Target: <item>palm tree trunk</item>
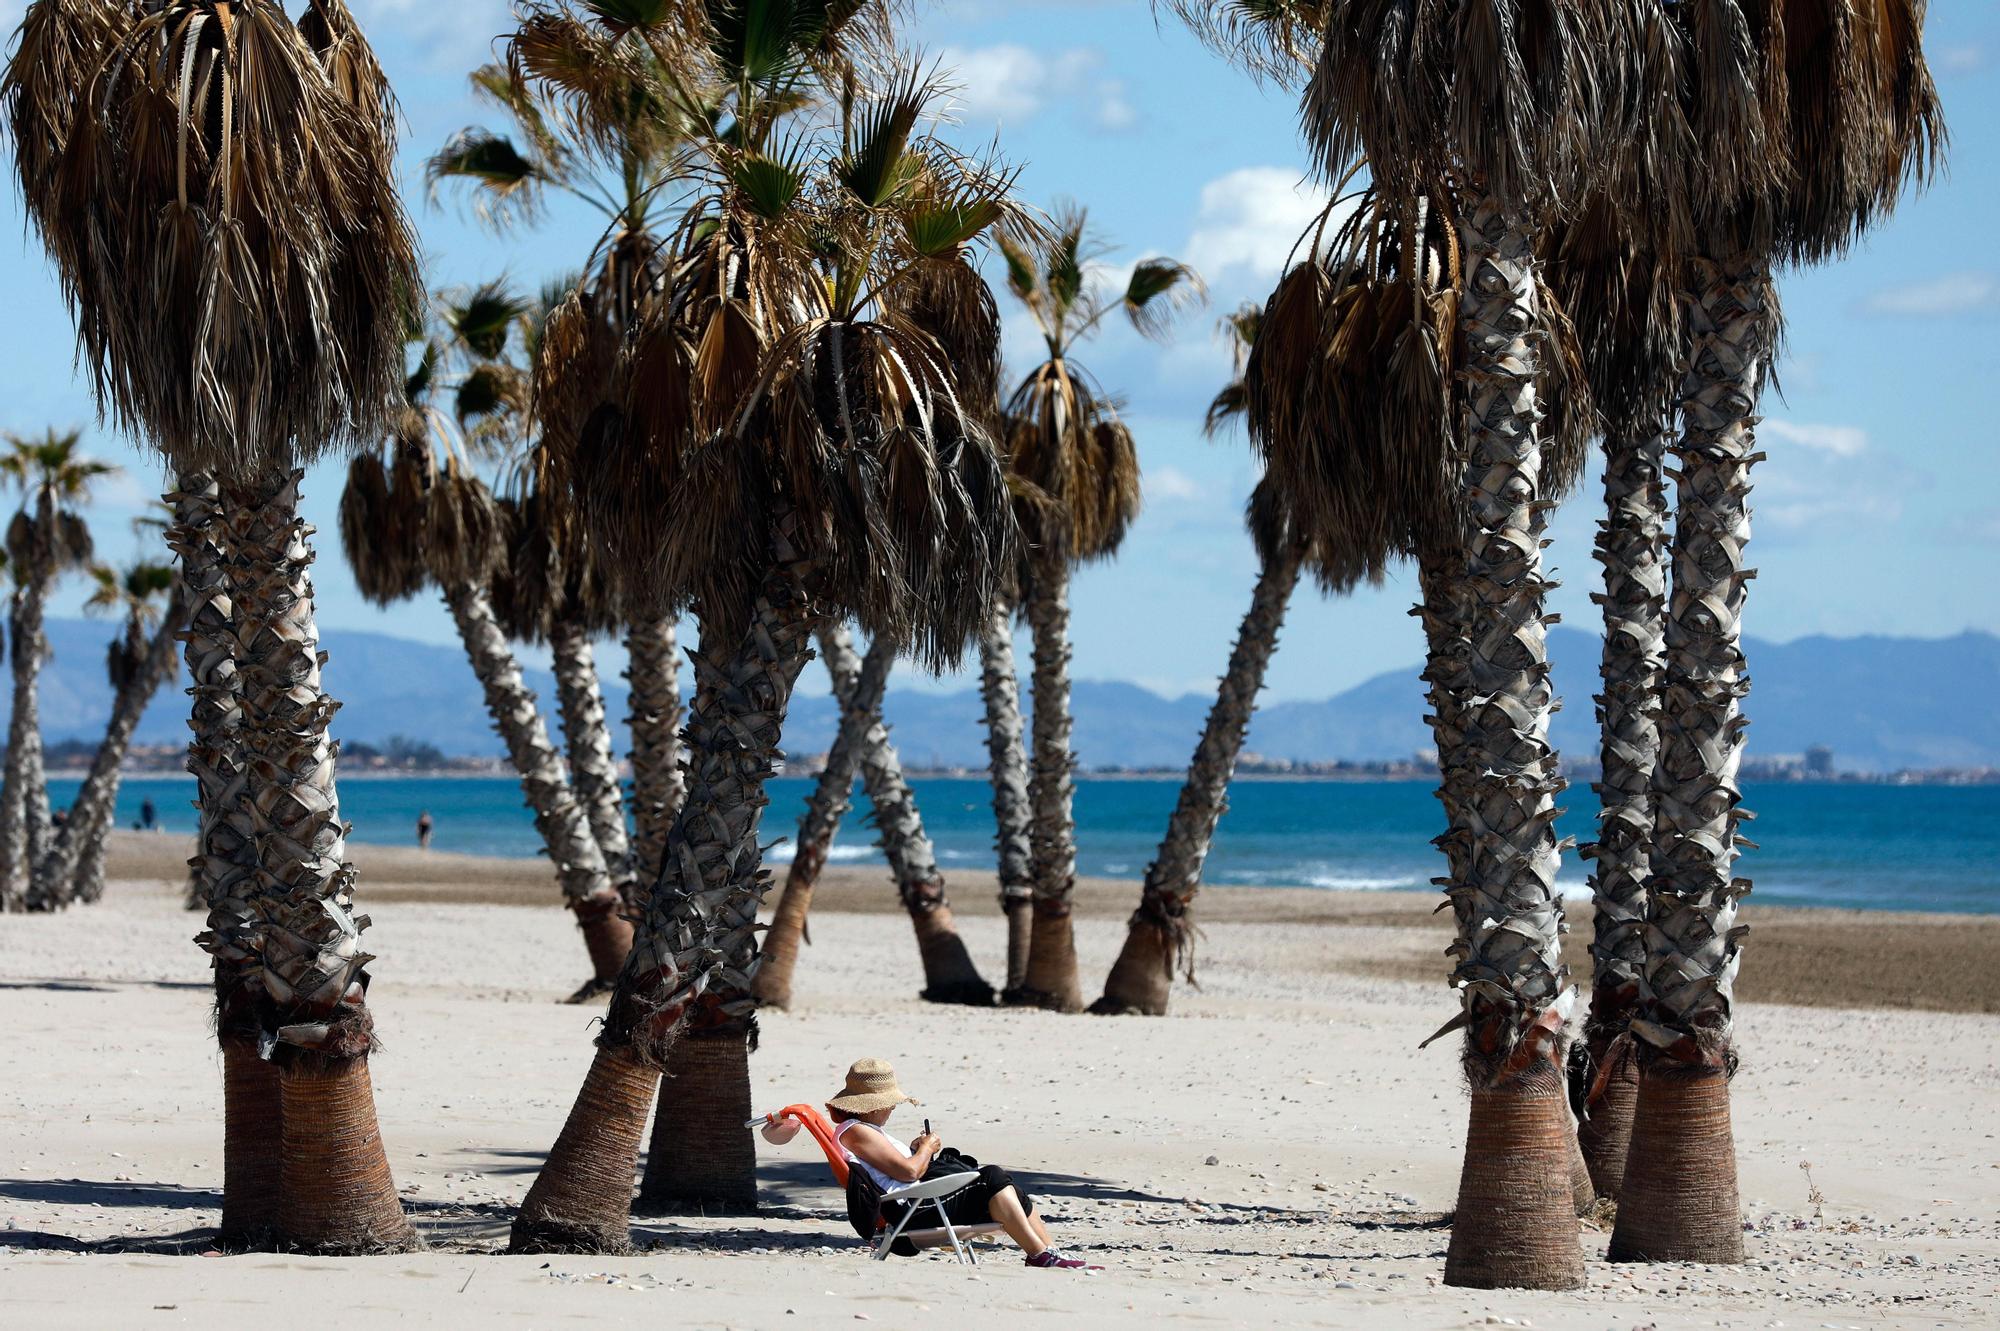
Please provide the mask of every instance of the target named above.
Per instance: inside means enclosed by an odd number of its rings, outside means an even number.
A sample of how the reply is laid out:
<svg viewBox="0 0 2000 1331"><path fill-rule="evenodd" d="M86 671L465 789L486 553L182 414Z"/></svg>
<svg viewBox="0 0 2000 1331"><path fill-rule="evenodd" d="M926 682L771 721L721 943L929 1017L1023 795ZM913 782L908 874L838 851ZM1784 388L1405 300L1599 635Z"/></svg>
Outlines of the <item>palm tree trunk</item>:
<svg viewBox="0 0 2000 1331"><path fill-rule="evenodd" d="M871 803L879 842L917 937L925 980L922 997L929 1002L990 1006L995 996L992 987L981 977L955 924L934 850L883 717L882 688L878 688L872 704L860 698L858 687L843 698L843 734L849 729L845 713L860 711L860 773ZM859 674L887 679L898 653L895 643L880 636L871 645ZM821 633L821 642L828 645L837 636L851 654L844 627L833 625Z"/></svg>
<svg viewBox="0 0 2000 1331"><path fill-rule="evenodd" d="M0 898L13 910L47 908L32 899L34 854L41 839L33 806L38 792L43 792L38 704L38 675L47 651L44 622L50 580L35 569L20 569L21 582L12 600L11 627L12 704L4 782L0 782Z"/></svg>
<svg viewBox="0 0 2000 1331"><path fill-rule="evenodd" d="M585 811L608 873L623 895L630 896L631 854L617 767L612 748L600 682L588 633L574 623L558 620L550 635L561 722L575 797Z"/></svg>
<svg viewBox="0 0 2000 1331"><path fill-rule="evenodd" d="M222 1055L224 1106L224 1197L218 1244L226 1250L262 1248L274 1244L281 1221L282 1098L277 1067L259 1056L258 990L249 977L254 964L253 915L240 887L250 850L233 829L232 815L247 796L240 734L243 715L237 616L226 569L229 547L218 486L207 475L182 475L167 499L176 514L167 541L179 557L186 600L181 612L192 703L187 768L197 781L198 836L189 882L208 915L203 944L211 955L216 999L215 1025Z"/></svg>
<svg viewBox="0 0 2000 1331"><path fill-rule="evenodd" d="M830 627L819 634L820 654L827 667L834 697L840 708L840 727L801 821L795 851L771 926L762 943L762 961L753 986L760 1005L786 1010L791 1006L793 981L801 945L810 941L808 924L811 902L839 826L850 808L865 730L885 695L889 662L873 673L866 672L843 629Z"/></svg>
<svg viewBox="0 0 2000 1331"><path fill-rule="evenodd" d="M697 688L687 731L689 791L671 834L662 878L656 886L598 1042L598 1052L575 1107L513 1224L514 1251L617 1251L628 1246L633 1170L658 1074L673 1068L669 1054L681 1041L702 1040L720 1046L699 1056L704 1068L726 1067L730 1089L706 1081L694 1098L668 1097L674 1154L724 1154L719 1143L749 1140L744 1116L729 1119L746 1099L747 1067L734 1053L754 1047L758 912L769 881L761 866L760 823L791 697L821 619L804 586L809 567L799 555L790 514L777 514L771 525L771 558L747 621L728 634L737 645L724 656L695 655ZM752 1154L738 1146L713 1170L697 1170L672 1159L660 1163L661 1177L694 1180L682 1197L656 1197L655 1205L681 1205L713 1212L755 1206ZM704 625L705 640L722 631L714 620Z"/></svg>
<svg viewBox="0 0 2000 1331"><path fill-rule="evenodd" d="M1683 307L1692 351L1680 393L1684 432L1675 448L1676 511L1658 768L1654 792L1657 844L1653 855L1647 953L1633 1027L1640 1080L1628 1166L1610 1254L1614 1260L1741 1262L1743 1251L1728 1086L1735 1064L1732 1033L1733 988L1745 926L1737 924L1738 901L1750 885L1735 875L1744 812L1737 777L1746 722L1741 706L1750 686L1741 645L1741 617L1753 571L1745 566L1757 407L1781 319L1769 265L1751 257L1729 262L1695 261Z"/></svg>
<svg viewBox="0 0 2000 1331"><path fill-rule="evenodd" d="M1058 1011L1078 1012L1083 1006L1071 918L1076 859L1073 807L1075 760L1070 713L1068 567L1060 558L1045 554L1038 558L1025 605L1033 636L1033 737L1031 779L1031 863L1034 882L1033 919L1027 979L1017 1001Z"/></svg>
<svg viewBox="0 0 2000 1331"><path fill-rule="evenodd" d="M631 749L634 876L636 895L643 896L660 877L666 841L685 794L680 737L683 714L679 684L679 655L675 639L675 621L668 616L635 617L627 632Z"/></svg>
<svg viewBox="0 0 2000 1331"><path fill-rule="evenodd" d="M1659 690L1664 669L1665 509L1662 469L1666 443L1664 425L1616 435L1606 439L1605 493L1607 516L1599 522L1596 556L1604 568L1605 590L1592 596L1603 609L1605 628L1597 718L1602 728L1599 839L1579 853L1596 864L1591 880L1594 913L1592 994L1582 1056L1573 1060L1573 1097L1585 1115L1579 1140L1597 1193L1616 1199L1620 1194L1636 1096L1636 1076L1625 1041L1646 956L1646 882L1653 839L1652 783L1659 752Z"/></svg>
<svg viewBox="0 0 2000 1331"><path fill-rule="evenodd" d="M1194 930L1189 914L1216 829L1227 808L1228 791L1303 563L1303 548L1291 545L1263 567L1227 667L1156 858L1147 870L1140 906L1128 924L1128 936L1093 1012L1105 1015L1166 1015L1173 972L1182 965L1193 981Z"/></svg>
<svg viewBox="0 0 2000 1331"><path fill-rule="evenodd" d="M623 912L624 901L611 878L583 807L578 803L537 706L483 588L466 583L446 591L445 598L476 676L481 683L490 717L520 778L526 801L559 880L568 909L575 915L592 963L593 977L571 999L578 1002L610 988L631 947L632 927Z"/></svg>
<svg viewBox="0 0 2000 1331"><path fill-rule="evenodd" d="M1003 599L997 600L980 635L981 678L996 826L996 847L1002 906L1008 922L1007 974L1003 995L1018 995L1025 985L1032 940L1033 872L1031 854L1029 777L1017 672L1013 643L1013 608Z"/></svg>
<svg viewBox="0 0 2000 1331"><path fill-rule="evenodd" d="M1547 731L1555 703L1547 658L1541 548L1548 506L1541 488L1539 375L1540 337L1533 241L1489 198L1476 199L1463 229L1467 275L1460 314L1465 338L1459 380L1471 539L1467 553L1464 689L1458 694L1465 760L1450 771L1471 834L1465 874L1448 886L1462 927L1452 949L1463 1010L1451 1025L1465 1027L1464 1061L1473 1095L1459 1201L1446 1266L1446 1284L1479 1287L1575 1288L1583 1282L1583 1263L1569 1168L1575 1145L1562 1069L1565 1024L1573 998L1561 957L1563 920L1555 801L1564 786Z"/></svg>
<svg viewBox="0 0 2000 1331"><path fill-rule="evenodd" d="M179 591L156 629L140 671L119 690L104 737L70 811L66 826L35 874L47 893L66 906L71 900L92 904L103 897L106 839L114 817L121 780L121 768L137 726L154 696L176 672L176 631L185 611Z"/></svg>
<svg viewBox="0 0 2000 1331"><path fill-rule="evenodd" d="M281 1144L278 1231L285 1245L309 1251L340 1253L408 1249L419 1244L402 1210L377 1127L367 1061L373 1043L362 935L370 921L351 910L356 874L345 858L345 834L335 782L335 747L326 732L338 705L323 691L311 576L310 529L298 514L300 471L225 489L221 509L223 572L237 632L239 792L210 833L209 849L229 848L228 863L215 887L207 945L219 955L254 954L239 973L262 1057L278 1069Z"/></svg>

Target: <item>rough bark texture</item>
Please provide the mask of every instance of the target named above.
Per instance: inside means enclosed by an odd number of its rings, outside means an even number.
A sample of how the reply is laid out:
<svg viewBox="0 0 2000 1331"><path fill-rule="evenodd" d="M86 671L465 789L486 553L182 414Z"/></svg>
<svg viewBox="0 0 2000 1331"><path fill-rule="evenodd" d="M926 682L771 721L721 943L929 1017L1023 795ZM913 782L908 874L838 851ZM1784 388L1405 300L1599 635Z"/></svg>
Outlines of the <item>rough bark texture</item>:
<svg viewBox="0 0 2000 1331"><path fill-rule="evenodd" d="M1444 1277L1447 1285L1478 1288L1574 1289L1584 1284L1584 1264L1570 1179L1570 1163L1574 1142L1562 1075L1552 1060L1538 1056L1521 1074L1473 1086L1465 1156Z"/></svg>
<svg viewBox="0 0 2000 1331"><path fill-rule="evenodd" d="M281 1185L284 1202L284 1232L289 1245L327 1255L367 1254L407 1250L418 1242L403 1212L379 1134L366 1057L295 1066L282 1074L282 1138Z"/></svg>
<svg viewBox="0 0 2000 1331"><path fill-rule="evenodd" d="M1655 1098L1701 1095L1707 1115L1727 1124L1727 1076L1735 1067L1732 1033L1733 986L1746 927L1737 923L1738 903L1750 884L1734 875L1745 817L1737 778L1745 725L1741 704L1750 687L1741 646L1741 617L1753 572L1746 565L1756 412L1780 320L1770 269L1753 259L1724 264L1698 261L1684 308L1692 352L1681 395L1684 434L1675 448L1676 514L1655 809L1657 841L1652 867L1648 947L1632 1041L1641 1065L1632 1148L1618 1225L1627 1236L1619 1251L1644 1255L1713 1253L1699 1260L1740 1261L1740 1233L1731 1246L1716 1239L1737 1226L1734 1148L1726 1131L1664 1131L1672 1116ZM1637 1169L1642 1151L1660 1153Z"/></svg>
<svg viewBox="0 0 2000 1331"><path fill-rule="evenodd" d="M498 623L485 589L468 584L447 590L445 597L474 671L482 686L489 715L521 780L523 792L569 908L576 917L592 961L593 980L578 993L581 998L613 983L629 952L632 929L622 912L624 902L608 871L585 812L575 796L532 693Z"/></svg>
<svg viewBox="0 0 2000 1331"><path fill-rule="evenodd" d="M612 747L599 677L588 633L573 623L558 622L550 632L552 659L571 782L577 802L583 807L607 871L623 895L631 895L625 886L631 875L631 854L617 766Z"/></svg>
<svg viewBox="0 0 2000 1331"><path fill-rule="evenodd" d="M878 841L916 934L925 981L922 997L932 1002L988 1006L994 1001L994 990L980 975L956 929L935 852L884 721L881 690L870 705L857 687L840 699L843 709L842 733L859 730L860 773L872 807ZM879 674L885 684L898 651L893 643L881 638L871 644L860 675ZM846 631L836 625L820 634L823 647ZM851 727L847 716L859 712Z"/></svg>
<svg viewBox="0 0 2000 1331"><path fill-rule="evenodd" d="M799 950L809 939L809 917L813 895L840 825L851 806L854 781L867 726L885 694L889 662L868 673L844 630L830 629L819 634L820 655L827 668L835 698L841 705L840 726L801 820L795 851L771 925L763 940L760 965L753 986L760 1005L789 1009Z"/></svg>
<svg viewBox="0 0 2000 1331"><path fill-rule="evenodd" d="M1466 1035L1464 1058L1474 1097L1464 1185L1446 1283L1568 1288L1580 1279L1577 1220L1569 1189L1570 1125L1562 1082L1563 1027L1573 1000L1561 956L1564 905L1556 882L1561 849L1554 827L1563 780L1547 735L1554 702L1547 657L1541 549L1547 509L1540 482L1539 340L1533 242L1489 198L1476 201L1462 230L1468 278L1461 308L1464 345L1458 384L1467 461L1465 488L1471 531L1467 553L1463 649L1453 684L1464 760L1445 772L1466 822L1462 872L1447 887L1461 929L1451 949ZM1523 1139L1521 1156L1550 1171L1546 1180L1512 1179L1502 1199L1489 1184L1497 1144L1510 1131L1540 1130L1552 1105L1555 1152L1547 1161Z"/></svg>
<svg viewBox="0 0 2000 1331"><path fill-rule="evenodd" d="M1745 1260L1727 1075L1715 1070L1664 1064L1649 1070L1640 1079L1624 1188L1608 1253L1611 1261L1738 1263Z"/></svg>
<svg viewBox="0 0 2000 1331"><path fill-rule="evenodd" d="M512 1226L510 1251L518 1253L551 1252L623 1253L630 1248L630 1205L634 1171L648 1113L661 1077L657 1066L642 1060L631 1047L599 1047L569 1117Z"/></svg>
<svg viewBox="0 0 2000 1331"><path fill-rule="evenodd" d="M11 600L9 645L11 649L12 697L4 780L0 780L0 903L12 911L28 907L39 834L35 829L38 822L33 805L41 784L41 742L38 705L38 676L48 652L44 623L51 578L33 568L16 570L17 588Z"/></svg>
<svg viewBox="0 0 2000 1331"><path fill-rule="evenodd" d="M1590 879L1594 909L1592 993L1584 1041L1585 1057L1574 1062L1585 1091L1582 1100L1584 1155L1599 1192L1615 1198L1623 1169L1622 1152L1630 1136L1630 1076L1597 1077L1600 1066L1623 1057L1621 1039L1630 1025L1646 953L1647 878L1653 839L1653 779L1659 753L1659 701L1665 649L1665 500L1662 470L1666 441L1663 427L1607 438L1605 473L1606 517L1600 521L1595 554L1604 571L1604 590L1591 597L1603 610L1605 634L1600 667L1603 689L1596 700L1601 736L1602 779L1595 786L1601 809L1597 841L1580 852L1596 865ZM1590 1095L1599 1086L1611 1094Z"/></svg>
<svg viewBox="0 0 2000 1331"><path fill-rule="evenodd" d="M218 958L229 958L253 1017L259 1052L279 1066L287 1152L300 1133L324 1135L318 1149L340 1165L314 1178L309 1197L284 1189L279 1230L287 1246L345 1252L365 1229L372 1249L413 1246L376 1129L365 1064L373 1041L362 936L370 921L352 910L353 867L345 861L345 834L335 781L337 747L327 735L337 705L322 688L319 643L313 608L311 528L298 515L300 472L282 473L226 489L221 498L218 543L235 634L240 792L211 824L206 816L202 854L211 861L210 929L200 939ZM292 1123L295 1085L304 1117ZM224 1012L239 1006L238 995L223 996ZM337 1105L321 1088L338 1085ZM227 1016L218 1023L228 1033L237 1023Z"/></svg>
<svg viewBox="0 0 2000 1331"><path fill-rule="evenodd" d="M1031 796L1031 860L1034 883L1030 951L1026 981L1014 1001L1061 1011L1080 1011L1083 1005L1071 921L1076 855L1073 810L1074 779L1073 724L1070 714L1068 568L1060 558L1045 555L1037 560L1026 605L1033 641Z"/></svg>
<svg viewBox="0 0 2000 1331"><path fill-rule="evenodd" d="M283 1102L278 1068L259 1057L255 1041L225 1037L222 1046L224 1106L224 1196L217 1245L228 1251L266 1250L276 1245L282 1220Z"/></svg>
<svg viewBox="0 0 2000 1331"><path fill-rule="evenodd" d="M1015 995L1025 986L1031 940L1033 888L1030 788L1018 675L1013 644L1013 607L1004 600L997 601L980 636L981 680L996 825L995 843L1002 907L1008 921L1008 959L1004 994Z"/></svg>
<svg viewBox="0 0 2000 1331"><path fill-rule="evenodd" d="M770 879L761 864L760 825L790 699L821 620L807 591L813 570L798 554L790 515L778 515L771 529L771 560L750 613L725 658L694 653L697 685L687 732L689 794L670 836L662 878L654 889L600 1038L599 1063L513 1225L516 1250L595 1250L615 1233L622 1242L629 1221L630 1183L649 1103L674 1042L686 1031L710 1032L747 1022L757 1006L751 988L757 966L757 915ZM621 1093L610 1097L592 1088L605 1079L617 1079ZM652 1069L632 1086L629 1070ZM705 640L719 626L704 625Z"/></svg>
<svg viewBox="0 0 2000 1331"><path fill-rule="evenodd" d="M177 629L184 613L177 596L150 641L142 669L118 691L105 735L70 810L68 820L45 859L35 868L36 892L48 900L50 908L59 908L75 901L92 904L103 897L106 844L121 783L121 768L136 727L154 696L176 672Z"/></svg>
<svg viewBox="0 0 2000 1331"><path fill-rule="evenodd" d="M753 1116L748 1066L750 1028L745 1023L679 1039L668 1056L668 1068L661 1080L657 1112L637 1208L641 1214L747 1215L756 1212L755 1149L751 1131L743 1126Z"/></svg>
<svg viewBox="0 0 2000 1331"><path fill-rule="evenodd" d="M631 744L634 879L636 895L643 896L660 877L667 838L685 795L680 735L683 713L679 682L680 658L673 619L647 615L633 621L627 632L630 736Z"/></svg>
<svg viewBox="0 0 2000 1331"><path fill-rule="evenodd" d="M1227 667L1156 858L1147 870L1140 906L1128 924L1128 936L1093 1013L1165 1015L1175 969L1183 969L1193 979L1194 928L1189 915L1215 831L1228 806L1228 791L1302 565L1303 550L1287 548L1262 569Z"/></svg>
<svg viewBox="0 0 2000 1331"><path fill-rule="evenodd" d="M175 512L167 541L178 557L186 602L182 611L184 655L190 678L191 730L187 767L196 780L198 820L196 855L190 860L190 887L207 911L216 1002L216 1022L224 1069L224 1198L219 1242L229 1248L262 1248L274 1242L281 1216L278 1163L281 1158L282 1102L276 1068L259 1057L258 990L246 978L253 960L247 924L224 906L238 840L231 830L231 814L246 795L240 734L243 717L235 611L226 570L228 545L218 486L205 475L183 475L166 499Z"/></svg>

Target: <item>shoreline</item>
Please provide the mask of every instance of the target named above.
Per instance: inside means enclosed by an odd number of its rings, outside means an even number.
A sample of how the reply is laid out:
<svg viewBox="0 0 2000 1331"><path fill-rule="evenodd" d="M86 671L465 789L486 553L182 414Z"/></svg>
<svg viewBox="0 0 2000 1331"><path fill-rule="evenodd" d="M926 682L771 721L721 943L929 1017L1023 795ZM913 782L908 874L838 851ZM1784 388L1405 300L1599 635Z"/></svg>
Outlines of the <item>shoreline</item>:
<svg viewBox="0 0 2000 1331"><path fill-rule="evenodd" d="M1761 904L1752 899L1742 910L1751 930L1738 991L1747 1002L1830 1008L2000 1014L2000 916ZM1306 972L1446 985L1449 930L1436 893L1395 890L1205 886L1196 903L1200 963L1246 960L1246 949L1273 949ZM561 899L552 872L542 859L504 859L350 842L350 853L361 875L356 897L363 908L405 906L486 906L558 911ZM120 830L112 836L106 875L115 882L170 886L183 882L191 844L177 837ZM896 892L880 865L828 865L814 896L815 914L887 918L904 914ZM1138 903L1139 881L1091 877L1078 879L1074 914L1096 927L1120 927ZM948 876L952 910L962 921L999 921L997 877L962 873ZM1588 987L1592 912L1587 901L1570 907L1564 954L1575 983ZM785 866L775 866L777 880L765 904L774 908ZM1086 986L1101 984L1103 975L1085 973Z"/></svg>

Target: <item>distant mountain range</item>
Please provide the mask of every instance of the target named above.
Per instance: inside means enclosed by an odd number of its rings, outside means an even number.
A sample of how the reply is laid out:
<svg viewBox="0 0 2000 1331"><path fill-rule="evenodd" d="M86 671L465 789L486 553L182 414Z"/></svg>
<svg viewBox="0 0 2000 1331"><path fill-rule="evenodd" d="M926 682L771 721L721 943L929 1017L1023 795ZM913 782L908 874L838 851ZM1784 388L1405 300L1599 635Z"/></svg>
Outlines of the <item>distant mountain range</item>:
<svg viewBox="0 0 2000 1331"><path fill-rule="evenodd" d="M1751 750L1758 755L1796 754L1817 743L1831 746L1841 769L1863 771L2000 765L2000 636L1969 631L1948 639L1810 637L1783 645L1753 641L1747 647L1753 675ZM399 735L428 742L450 755L498 755L501 747L487 724L478 685L458 650L360 631L327 630L336 694L345 703L334 726L339 737L378 744ZM1404 758L1431 744L1416 667L1384 674L1325 701L1273 703L1258 714L1249 743L1252 750L1272 759L1383 761ZM1075 686L1076 745L1085 766L1174 767L1185 763L1212 699L1202 694L1166 699L1126 682L1082 681ZM112 626L95 620L52 620L48 626L56 658L44 675L42 714L48 739L96 739L111 702L102 664ZM914 765L982 767L985 761L979 694L971 689L950 694L907 690L892 694L888 709L897 742ZM1555 719L1555 740L1563 753L1594 756L1597 638L1583 631L1558 627L1550 637L1558 687L1567 704ZM834 704L824 696L799 699L787 729L788 748L797 753L821 753L831 744L836 724ZM141 744L179 743L185 738L185 700L176 687L156 700L138 731ZM614 722L626 711L622 680L604 681ZM547 700L554 685L547 672L528 671L529 683ZM0 716L9 701L0 688Z"/></svg>

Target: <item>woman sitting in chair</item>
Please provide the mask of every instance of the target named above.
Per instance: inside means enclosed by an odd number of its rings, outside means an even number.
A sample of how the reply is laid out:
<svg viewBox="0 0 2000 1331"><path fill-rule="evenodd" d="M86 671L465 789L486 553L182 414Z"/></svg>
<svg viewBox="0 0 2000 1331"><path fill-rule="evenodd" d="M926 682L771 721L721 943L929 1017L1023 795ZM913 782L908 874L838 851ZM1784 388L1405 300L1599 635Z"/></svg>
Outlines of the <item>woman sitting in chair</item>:
<svg viewBox="0 0 2000 1331"><path fill-rule="evenodd" d="M850 1164L864 1170L886 1195L923 1179L943 1149L940 1137L927 1131L906 1146L886 1132L886 1124L899 1104L920 1104L901 1090L888 1062L865 1058L850 1067L842 1093L827 1102L836 1137ZM942 1201L953 1226L998 1223L1026 1254L1026 1265L1046 1269L1086 1269L1087 1263L1059 1255L1030 1197L1021 1192L1003 1169L989 1165L978 1167L978 1180ZM891 1225L902 1218L902 1205L891 1198L882 1203L883 1216Z"/></svg>

